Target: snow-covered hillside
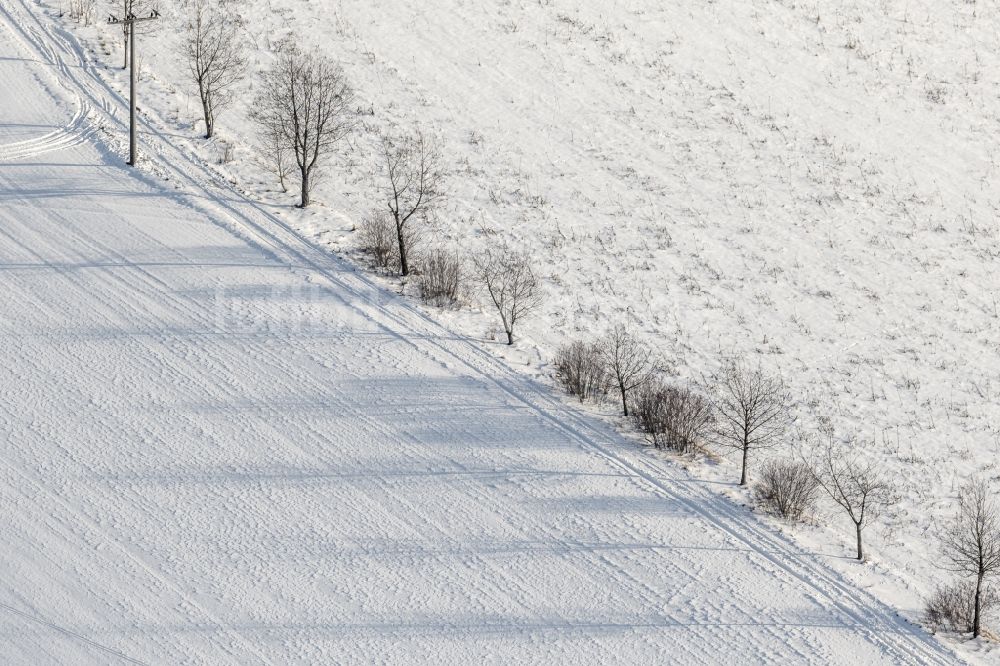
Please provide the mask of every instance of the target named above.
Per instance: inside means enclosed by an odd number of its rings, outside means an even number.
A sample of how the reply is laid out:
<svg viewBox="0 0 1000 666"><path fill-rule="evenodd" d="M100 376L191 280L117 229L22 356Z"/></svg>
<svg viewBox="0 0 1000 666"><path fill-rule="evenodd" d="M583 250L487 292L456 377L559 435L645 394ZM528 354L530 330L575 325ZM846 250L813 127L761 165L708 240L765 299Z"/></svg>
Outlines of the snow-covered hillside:
<svg viewBox="0 0 1000 666"><path fill-rule="evenodd" d="M616 322L630 322L683 378L710 374L727 354L756 359L788 380L797 399L803 435L825 425L855 440L894 475L904 498L887 518L871 549L884 592L913 612L943 575L936 567L935 529L952 512L957 488L975 472L995 480L1000 443L1000 298L997 170L1000 33L995 4L963 1L661 3L651 0L592 2L577 0L319 2L271 1L240 4L259 69L269 66L272 46L289 35L340 60L373 116L318 192L326 205L291 217L297 228L344 254L359 245L353 230L360 216L376 206L373 130L419 124L439 134L454 166L451 206L437 221L436 242L475 249L497 235L530 252L547 279L545 312L522 329L527 339L509 358L542 376L555 349L570 338L595 336ZM163 30L149 38L147 98L164 127L195 139L198 106L177 55L178 31ZM210 163L218 161L228 143L236 144L235 162L214 167L276 204L289 205L254 162L244 103L220 119L221 139L210 145L191 142ZM488 310L441 314L465 334L488 340L496 328ZM798 535L826 550L847 541L849 524L833 513L830 533ZM120 59L112 32L80 29L103 63ZM163 3L168 22L183 26L183 7ZM728 470L703 469L696 473L728 480ZM847 570L867 582L867 571Z"/></svg>
<svg viewBox="0 0 1000 666"><path fill-rule="evenodd" d="M218 180L162 131L146 132L159 175L146 177L124 168L109 138L121 134L124 114L75 43L29 3L0 3L0 75L11 93L0 116L0 257L2 293L0 498L6 518L0 546L0 660L12 664L74 663L648 663L662 659L693 664L719 664L736 652L748 663L949 663L954 657L921 630L678 470L638 451L599 421L569 410L544 389L375 285Z"/></svg>
<svg viewBox="0 0 1000 666"><path fill-rule="evenodd" d="M734 651L760 660L920 663L936 650L847 580L867 586L915 620L924 596L944 576L935 568L934 522L951 514L957 485L977 471L995 479L1000 442L1000 338L996 169L1000 31L994 4L978 2L710 2L679 6L654 0L239 2L259 69L271 63L270 46L289 34L340 59L372 117L316 193L323 206L272 215L209 183L214 171L276 207L290 205L256 164L245 102L220 118L216 142L198 141L197 103L176 52L184 6L164 0L162 27L142 40L149 182L130 181L79 138L103 123L103 145L120 146L121 126L104 115L125 76L109 68L121 60L116 31L57 18L59 1L2 0L9 48L20 58L68 61L58 76L76 82L63 92L45 67L1 61L18 94L41 110L8 104L0 157L0 176L18 212L7 216L8 310L4 417L9 437L4 491L21 511L16 530L65 570L48 589L31 547L16 549L3 566L28 582L4 590L19 660L45 635L57 662L83 648L118 650L143 660L353 660L376 653L388 658L645 660L683 654L687 663L713 663ZM752 357L789 380L805 433L827 422L887 466L904 497L872 537L873 564L817 563L847 543L847 524L831 512L830 529L795 529L809 556L715 494L731 469L693 466L693 477L539 392L529 375L547 377L554 348L627 320L683 378L710 374L725 354ZM416 124L437 133L453 165L451 202L432 232L439 242L474 249L496 235L529 252L545 277L546 303L514 351L491 344L489 311L431 313L475 342L463 342L326 255L298 243L282 221L339 254L355 253L357 219L379 203L374 197L374 129ZM46 166L36 149L56 150L78 170ZM526 371L514 376L481 350L489 347ZM996 654L981 644L966 656L989 662ZM56 404L79 416L52 422ZM143 411L115 411L130 396ZM235 161L217 164L232 143ZM113 589L136 589L125 602ZM167 198L163 181L183 194Z"/></svg>

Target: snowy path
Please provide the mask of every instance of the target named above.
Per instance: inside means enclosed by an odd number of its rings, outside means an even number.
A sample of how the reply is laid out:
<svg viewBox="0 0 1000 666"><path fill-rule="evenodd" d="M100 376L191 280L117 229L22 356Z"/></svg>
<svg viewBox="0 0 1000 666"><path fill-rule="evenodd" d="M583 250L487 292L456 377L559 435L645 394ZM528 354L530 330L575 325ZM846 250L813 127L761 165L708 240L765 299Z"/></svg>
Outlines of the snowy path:
<svg viewBox="0 0 1000 666"><path fill-rule="evenodd" d="M609 429L585 418L320 251L222 184L158 133L145 136L175 190L128 173L92 141L100 122L121 132L107 91L73 43L18 1L0 0L0 79L19 93L3 102L4 115L63 117L63 129L0 135L0 463L0 501L7 521L0 537L0 659L5 663L654 663L954 663L955 657L865 593L671 467L621 442Z"/></svg>

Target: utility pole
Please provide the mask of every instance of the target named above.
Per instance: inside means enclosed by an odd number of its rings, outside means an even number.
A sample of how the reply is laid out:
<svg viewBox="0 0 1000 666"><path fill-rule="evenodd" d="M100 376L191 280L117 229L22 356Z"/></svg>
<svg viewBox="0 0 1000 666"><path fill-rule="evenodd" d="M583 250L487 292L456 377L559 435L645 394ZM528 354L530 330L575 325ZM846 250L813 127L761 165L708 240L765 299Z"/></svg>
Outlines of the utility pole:
<svg viewBox="0 0 1000 666"><path fill-rule="evenodd" d="M130 144L128 165L135 166L137 162L136 117L136 92L137 74L135 61L136 23L154 20L159 18L159 13L154 8L148 16L138 17L131 13L120 19L113 15L109 16L108 24L117 25L127 25L129 32L129 47L130 51L129 58L130 80L130 123L129 136Z"/></svg>

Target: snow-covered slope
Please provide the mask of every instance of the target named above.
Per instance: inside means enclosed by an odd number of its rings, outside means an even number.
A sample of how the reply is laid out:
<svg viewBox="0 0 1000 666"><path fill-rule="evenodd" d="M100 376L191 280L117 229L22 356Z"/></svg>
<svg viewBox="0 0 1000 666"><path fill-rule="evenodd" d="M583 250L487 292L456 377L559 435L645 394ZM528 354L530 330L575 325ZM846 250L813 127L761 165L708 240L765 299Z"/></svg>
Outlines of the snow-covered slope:
<svg viewBox="0 0 1000 666"><path fill-rule="evenodd" d="M437 221L436 242L473 249L503 237L530 253L546 277L547 307L521 330L526 340L508 358L541 376L556 347L573 337L593 337L614 323L631 322L684 379L710 374L724 355L746 356L785 376L797 398L803 435L829 426L883 464L897 481L902 499L870 535L870 566L834 565L916 617L925 597L948 576L937 567L936 530L952 513L958 487L974 473L996 481L1000 441L1000 300L997 168L1000 85L1000 30L996 2L957 0L661 2L657 0L333 1L272 0L240 3L257 69L270 64L272 45L289 35L342 61L370 115L348 154L330 169L317 197L327 205L289 217L293 226L342 254L357 248L354 223L376 205L371 130L420 124L438 134L455 166L450 209ZM211 167L282 207L290 203L255 164L245 102L221 117L219 142L197 142L197 105L177 52L183 5L163 0L166 28L147 38L145 99L154 121L214 163L234 144L236 161ZM851 525L832 510L825 530L796 530L797 537L819 552L846 552ZM496 327L488 312L443 313L454 329L487 341ZM118 63L116 36L102 28L78 28L98 62ZM732 478L728 469L706 468L694 473L715 480Z"/></svg>
<svg viewBox="0 0 1000 666"><path fill-rule="evenodd" d="M12 93L0 107L0 368L0 496L6 523L0 534L0 658L5 663L554 663L725 663L738 654L742 663L952 663L956 657L877 600L675 467L639 451L602 422L569 409L549 392L303 239L281 220L219 181L168 134L155 129L144 134L158 174L145 177L122 167L112 139L123 131L119 103L75 42L27 0L1 0L0 79Z"/></svg>

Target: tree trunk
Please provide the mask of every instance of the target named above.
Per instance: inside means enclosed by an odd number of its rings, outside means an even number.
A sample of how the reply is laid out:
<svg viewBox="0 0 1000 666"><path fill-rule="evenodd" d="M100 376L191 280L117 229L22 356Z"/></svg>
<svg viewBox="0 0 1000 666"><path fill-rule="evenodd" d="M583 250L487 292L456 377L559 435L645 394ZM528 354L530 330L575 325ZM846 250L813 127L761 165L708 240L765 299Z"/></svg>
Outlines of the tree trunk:
<svg viewBox="0 0 1000 666"><path fill-rule="evenodd" d="M974 605L973 630L973 637L976 638L980 636L981 630L981 597L982 575L977 577L977 582L975 594Z"/></svg>
<svg viewBox="0 0 1000 666"><path fill-rule="evenodd" d="M203 91L201 97L203 108L203 112L206 129L205 139L211 139L214 132L214 121L208 100Z"/></svg>
<svg viewBox="0 0 1000 666"><path fill-rule="evenodd" d="M124 38L124 58L122 70L127 69L129 65L129 37L126 31Z"/></svg>
<svg viewBox="0 0 1000 666"><path fill-rule="evenodd" d="M407 276L409 272L405 241L402 227L397 221L397 234L399 254L401 275L403 276Z"/></svg>
<svg viewBox="0 0 1000 666"><path fill-rule="evenodd" d="M507 330L506 332L508 341L507 345L512 345L513 343L512 331L511 330Z"/></svg>
<svg viewBox="0 0 1000 666"><path fill-rule="evenodd" d="M623 415L628 418L629 414L627 404L626 394L626 390L624 386L620 386L620 388L623 410Z"/></svg>
<svg viewBox="0 0 1000 666"><path fill-rule="evenodd" d="M857 556L856 556L858 561L863 561L864 553L863 555L862 536L862 528L860 523L856 523Z"/></svg>
<svg viewBox="0 0 1000 666"><path fill-rule="evenodd" d="M747 483L747 468L749 445L745 441L742 450L742 456L740 486L745 486Z"/></svg>
<svg viewBox="0 0 1000 666"><path fill-rule="evenodd" d="M304 208L308 206L310 202L310 197L309 174L308 170L303 169L301 173L301 186L300 195L301 199L299 207Z"/></svg>

